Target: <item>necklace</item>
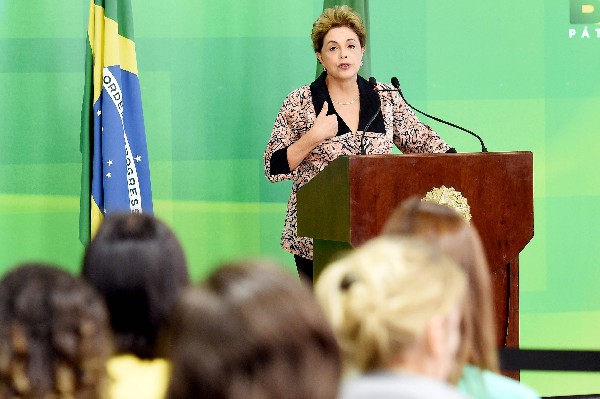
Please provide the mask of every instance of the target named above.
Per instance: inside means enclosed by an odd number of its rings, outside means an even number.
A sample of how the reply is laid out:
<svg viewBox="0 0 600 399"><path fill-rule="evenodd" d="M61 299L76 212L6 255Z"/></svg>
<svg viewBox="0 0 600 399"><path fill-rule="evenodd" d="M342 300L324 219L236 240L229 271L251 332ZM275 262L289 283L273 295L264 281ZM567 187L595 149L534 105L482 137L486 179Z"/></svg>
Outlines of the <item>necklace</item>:
<svg viewBox="0 0 600 399"><path fill-rule="evenodd" d="M331 101L336 104L341 105L348 105L352 104L358 100L360 96L360 92L354 99L349 102L341 102L335 101L335 100L331 98Z"/></svg>

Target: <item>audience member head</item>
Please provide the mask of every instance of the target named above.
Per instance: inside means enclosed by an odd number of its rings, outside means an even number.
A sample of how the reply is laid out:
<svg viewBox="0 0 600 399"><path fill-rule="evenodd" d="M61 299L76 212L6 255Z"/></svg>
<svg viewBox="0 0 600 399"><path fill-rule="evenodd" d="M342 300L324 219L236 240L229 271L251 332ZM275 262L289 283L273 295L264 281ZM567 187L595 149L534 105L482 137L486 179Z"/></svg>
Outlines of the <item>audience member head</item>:
<svg viewBox="0 0 600 399"><path fill-rule="evenodd" d="M0 281L0 398L81 398L92 399L104 397L107 382L105 364L111 353L111 336L107 311L101 297L85 282L54 266L39 264L23 264L8 272Z"/></svg>
<svg viewBox="0 0 600 399"><path fill-rule="evenodd" d="M498 363L494 322L494 310L492 301L490 276L485 254L479 235L474 227L458 213L450 207L434 203L421 201L417 198L410 198L399 205L388 220L382 231L382 235L408 235L417 236L433 245L437 246L460 265L468 276L468 298L464 303L462 327L463 337L458 357L463 363L468 362L481 368L498 371ZM461 370L456 370L455 380L460 377Z"/></svg>
<svg viewBox="0 0 600 399"><path fill-rule="evenodd" d="M171 229L165 224L150 214L113 214L106 218L86 250L83 263L82 275L93 285L105 300L109 309L111 327L114 335L117 353L132 353L140 358L149 359L163 356L160 334L165 330L174 305L178 296L189 283L188 269L182 247Z"/></svg>
<svg viewBox="0 0 600 399"><path fill-rule="evenodd" d="M419 240L406 238L386 237L372 240L325 268L316 284L315 292L333 327L348 366L364 373L380 370L403 370L441 380L447 380L453 368L460 337L460 311L466 288L466 279L459 267L445 255Z"/></svg>
<svg viewBox="0 0 600 399"><path fill-rule="evenodd" d="M341 357L337 343L325 316L316 302L310 290L284 271L264 262L245 262L223 266L210 276L203 286L191 289L183 296L173 321L171 354L172 372L167 398L172 399L211 398L245 399L262 398L312 398L336 398L341 372Z"/></svg>

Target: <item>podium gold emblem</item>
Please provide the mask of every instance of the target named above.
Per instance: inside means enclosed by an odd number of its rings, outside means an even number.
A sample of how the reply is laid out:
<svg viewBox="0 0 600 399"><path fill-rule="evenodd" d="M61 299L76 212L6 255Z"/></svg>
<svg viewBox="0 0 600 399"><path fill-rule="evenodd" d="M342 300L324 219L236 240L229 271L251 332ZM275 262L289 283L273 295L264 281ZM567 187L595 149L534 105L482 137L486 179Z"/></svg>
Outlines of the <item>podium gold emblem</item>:
<svg viewBox="0 0 600 399"><path fill-rule="evenodd" d="M447 206L458 212L466 221L470 222L471 218L470 207L467 202L467 199L458 191L452 187L448 188L443 185L441 187L437 187L426 193L426 195L420 201L436 203Z"/></svg>

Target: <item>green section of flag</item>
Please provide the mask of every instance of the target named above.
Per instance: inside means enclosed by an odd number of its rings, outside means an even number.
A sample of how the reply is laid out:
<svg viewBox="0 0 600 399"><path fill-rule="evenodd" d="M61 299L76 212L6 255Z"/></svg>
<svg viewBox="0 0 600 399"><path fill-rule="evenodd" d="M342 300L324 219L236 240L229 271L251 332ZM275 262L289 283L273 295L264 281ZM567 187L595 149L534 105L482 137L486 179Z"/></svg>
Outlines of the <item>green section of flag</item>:
<svg viewBox="0 0 600 399"><path fill-rule="evenodd" d="M92 155L93 151L92 147L93 143L93 122L91 117L91 113L93 104L93 57L89 40L87 38L85 69L84 91L82 104L81 117L80 149L82 162L81 177L80 207L79 224L79 239L84 246L89 242L91 234L91 222L90 218L91 212Z"/></svg>
<svg viewBox="0 0 600 399"><path fill-rule="evenodd" d="M131 6L131 0L94 0L94 4L104 8L105 15L106 17L118 22L118 31L120 35L131 40L134 40L133 27L133 22Z"/></svg>
<svg viewBox="0 0 600 399"><path fill-rule="evenodd" d="M371 58L370 33L369 4L369 0L324 0L323 5L323 10L337 6L347 5L361 16L367 32L365 47L366 47L363 57L363 64L359 71L359 75L367 79L371 76ZM318 77L323 71L323 68L321 64L317 62L316 76Z"/></svg>

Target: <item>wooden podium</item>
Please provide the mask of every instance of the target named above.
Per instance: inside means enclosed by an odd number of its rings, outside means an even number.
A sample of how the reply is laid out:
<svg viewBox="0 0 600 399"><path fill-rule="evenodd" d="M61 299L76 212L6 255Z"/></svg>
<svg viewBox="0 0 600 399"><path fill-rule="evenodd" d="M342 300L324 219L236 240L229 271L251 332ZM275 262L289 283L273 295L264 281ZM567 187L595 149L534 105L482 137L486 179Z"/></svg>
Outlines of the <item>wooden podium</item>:
<svg viewBox="0 0 600 399"><path fill-rule="evenodd" d="M505 153L424 154L343 156L333 161L298 192L298 235L314 238L314 278L339 252L358 246L378 234L389 216L399 203L411 196L423 197L434 188L443 186L452 187L465 197L471 209L472 221L480 234L488 260L493 284L499 347L519 347L519 270L518 255L533 236L533 154L529 152L509 152Z"/></svg>

